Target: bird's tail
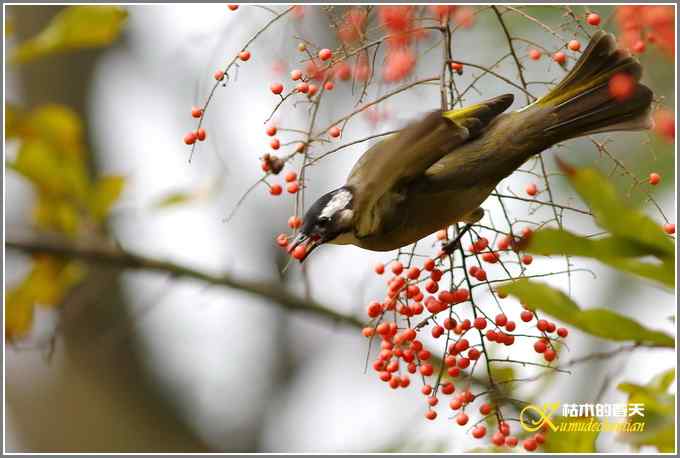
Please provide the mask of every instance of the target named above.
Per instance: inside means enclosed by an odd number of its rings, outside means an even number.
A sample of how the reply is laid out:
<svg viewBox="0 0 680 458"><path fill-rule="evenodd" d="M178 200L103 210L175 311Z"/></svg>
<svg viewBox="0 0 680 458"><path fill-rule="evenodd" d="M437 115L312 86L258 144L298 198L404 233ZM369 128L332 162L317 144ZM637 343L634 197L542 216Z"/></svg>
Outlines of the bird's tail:
<svg viewBox="0 0 680 458"><path fill-rule="evenodd" d="M651 112L653 94L650 89L639 83L642 72L642 68L638 60L630 55L628 51L617 49L616 41L613 35L598 31L593 37L574 67L556 87L536 102L537 107L548 109L548 121L543 133L555 142L600 132L641 130L653 128Z"/></svg>

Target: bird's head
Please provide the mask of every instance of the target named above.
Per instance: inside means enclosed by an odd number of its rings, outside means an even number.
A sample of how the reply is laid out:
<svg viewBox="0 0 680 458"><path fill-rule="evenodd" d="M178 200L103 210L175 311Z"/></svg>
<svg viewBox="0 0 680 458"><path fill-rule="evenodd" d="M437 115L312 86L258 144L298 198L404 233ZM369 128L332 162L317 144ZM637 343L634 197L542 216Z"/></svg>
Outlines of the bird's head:
<svg viewBox="0 0 680 458"><path fill-rule="evenodd" d="M288 251L301 262L317 247L325 243L331 242L342 234L352 231L354 214L352 209L353 193L349 187L342 187L326 194L321 197L309 208L304 217L302 226L297 236L289 246ZM299 246L304 247L304 251L300 249L296 250Z"/></svg>

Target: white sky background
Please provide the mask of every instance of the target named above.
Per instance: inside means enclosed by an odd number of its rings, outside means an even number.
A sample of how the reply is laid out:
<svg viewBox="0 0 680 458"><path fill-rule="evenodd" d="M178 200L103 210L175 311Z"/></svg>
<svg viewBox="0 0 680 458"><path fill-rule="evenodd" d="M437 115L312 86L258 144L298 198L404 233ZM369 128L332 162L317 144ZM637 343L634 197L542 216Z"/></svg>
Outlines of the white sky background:
<svg viewBox="0 0 680 458"><path fill-rule="evenodd" d="M219 90L207 118L208 138L190 165L181 137L195 125L189 113L199 83L199 101L206 96L214 70L237 51L257 27L270 17L265 11L245 7L230 13L223 4L131 8L126 44L103 55L90 91L90 126L97 155L105 171L127 175L128 185L113 220L115 234L124 248L214 272L227 271L237 276L270 280L278 278L273 237L284 229L294 204L287 195L272 199L264 186L255 191L229 225L221 222L240 194L260 176L258 157L267 150L268 139L262 123L277 100L267 88L275 78L290 85L288 77L271 77L271 65L276 56L299 59L292 36L299 32L324 37L314 18L308 17L297 29L288 21L278 24L252 48L252 59L240 67L238 80ZM358 331L296 316L285 324L285 334L298 367L288 387L271 386L270 378L280 356L274 337L281 329L282 316L275 307L254 297L192 282L167 280L155 275L127 274L126 286L131 309L138 310L159 302L137 320L138 333L151 358L150 370L160 385L180 398L181 410L198 434L218 450L234 445L223 441L224 433L255 421L257 412L266 409L266 422L259 426L263 451L368 451L391 445L406 436L410 450L431 447L431 440L441 441L445 450L460 451L477 445L449 420L448 401L441 398L436 422L424 421L425 404L416 382L407 390L391 391L372 372L362 373L367 344ZM390 254L372 253L353 247L323 247L308 262L312 294L317 300L348 313L362 311L367 300L382 297L383 280L371 274L373 263L391 258ZM580 304L615 308L653 327L674 333L674 325L665 318L674 313L672 296L635 280L623 303L608 303L614 278L606 267L576 260L599 274L596 281L586 274L573 275L573 296ZM483 25L455 34L457 59L491 63L506 52L501 35ZM650 377L675 363L670 351L638 352L611 362L612 370L627 363L610 383L612 387L621 380L645 383ZM309 200L341 184L353 163L367 146L363 145L340 152L314 169L308 191ZM404 94L388 103L393 119L377 129L387 131L439 104L438 87L432 86ZM218 200L161 211L149 207L168 192L207 186L225 172L225 186ZM601 382L588 379L588 366L581 366L572 377L562 376L544 396L546 401L579 402L573 393L594 396ZM338 83L333 104L323 109L318 125L325 125L350 109L347 83ZM514 89L487 76L477 84L483 96L471 92L468 103L510 91L516 94L515 108L521 107L524 98ZM569 359L589 352L613 347L571 332ZM563 72L545 60L527 65L529 79L544 80L560 77ZM37 368L8 349L8 368L24 368L25 384L38 383L32 375ZM342 143L368 134L370 126L358 116L343 133ZM419 65L418 78L438 74L438 48ZM289 128L306 125L304 112L284 111L280 122ZM563 270L563 261L535 260L529 271ZM522 193L529 176L517 173L502 185ZM609 450L625 449L605 434L600 445ZM289 267L289 283L300 285L299 265ZM604 402L620 402L624 398L614 390L607 391ZM665 211L674 212L673 195L660 199ZM574 218L570 220L572 229L586 231L592 227ZM513 318L522 330L518 307L506 306ZM503 220L493 204L485 206L495 221ZM554 277L550 283L566 289L565 277ZM527 213L526 205L510 205L518 215ZM571 142L572 150L586 150L588 144ZM514 75L509 59L501 73ZM8 436L8 449L22 448ZM622 134L626 139L639 139L639 134ZM521 345L514 345L511 353L519 354ZM549 165L555 154L547 153ZM537 37L546 37L530 28Z"/></svg>

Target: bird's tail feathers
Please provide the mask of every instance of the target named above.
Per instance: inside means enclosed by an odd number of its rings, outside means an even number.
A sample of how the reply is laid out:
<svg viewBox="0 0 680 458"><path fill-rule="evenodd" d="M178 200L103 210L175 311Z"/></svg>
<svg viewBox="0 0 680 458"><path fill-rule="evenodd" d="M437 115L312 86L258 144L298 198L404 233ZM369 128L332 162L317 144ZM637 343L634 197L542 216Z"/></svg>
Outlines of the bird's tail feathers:
<svg viewBox="0 0 680 458"><path fill-rule="evenodd" d="M618 49L613 35L599 31L593 37L574 67L556 87L535 103L538 107L550 109L549 116L551 120L543 132L558 141L601 132L642 130L653 127L651 112L653 94L650 89L639 83L642 72L642 67L636 58L632 57L628 51ZM615 87L612 78L618 78L619 88Z"/></svg>

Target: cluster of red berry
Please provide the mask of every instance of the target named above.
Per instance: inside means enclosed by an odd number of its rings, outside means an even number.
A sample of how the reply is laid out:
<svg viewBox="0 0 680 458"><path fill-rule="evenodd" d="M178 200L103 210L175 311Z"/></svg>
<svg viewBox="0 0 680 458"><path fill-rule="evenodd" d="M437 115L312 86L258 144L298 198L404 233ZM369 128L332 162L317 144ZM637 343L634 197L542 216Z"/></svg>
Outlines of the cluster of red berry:
<svg viewBox="0 0 680 458"><path fill-rule="evenodd" d="M497 314L492 320L472 300L470 290L460 287L450 290L440 290L439 285L446 273L452 275L453 269L443 269L445 254L435 259L427 259L420 267L415 265L405 266L401 261L394 261L387 267L383 264L377 264L374 269L377 275L384 275L389 268L392 275L387 282L387 291L385 300L369 302L366 312L372 323L361 331L364 336L370 338L380 337L380 350L372 366L380 379L393 389L406 388L411 384L410 375L417 374L424 381L421 391L427 398L426 418L432 420L438 416L434 408L439 402L438 393L452 396L448 406L458 413L454 420L461 426L468 424L470 405L478 398L470 390L470 381L477 362L486 357L487 348L492 343L513 346L516 338L534 339L534 349L549 364L557 358L558 350L556 342L567 337L568 330L544 319L539 319L530 308L524 307L519 317L524 324L535 320L533 327L540 335L517 334L517 324L504 313ZM510 435L510 427L499 411L486 402L478 408L482 417L469 433L479 440L487 435L487 427L482 423L496 416L499 430L490 438L495 445L513 447L519 443L518 438ZM480 256L484 262L494 264L501 261L501 252L516 248L512 236L504 236L497 241L498 251L491 250L489 239L480 236L467 249L466 256ZM435 358L417 337L430 324L429 332L434 339L445 337L444 356ZM523 441L525 450L535 450L544 438L540 433ZM486 281L486 273L480 266L471 266L467 272L479 281ZM463 303L470 303L474 316L470 319L461 317ZM446 229L436 233L437 240L448 240ZM451 379L461 380L464 388L458 391ZM532 258L526 254L522 259L523 264L531 264ZM522 237L531 236L529 229L522 232ZM471 331L477 330L478 338L473 339ZM505 295L498 293L501 300Z"/></svg>
<svg viewBox="0 0 680 458"><path fill-rule="evenodd" d="M617 6L615 17L621 33L621 40L624 46L639 54L645 52L647 42L654 44L671 58L675 56L675 14L673 6L669 5L661 6L632 5L630 6Z"/></svg>

